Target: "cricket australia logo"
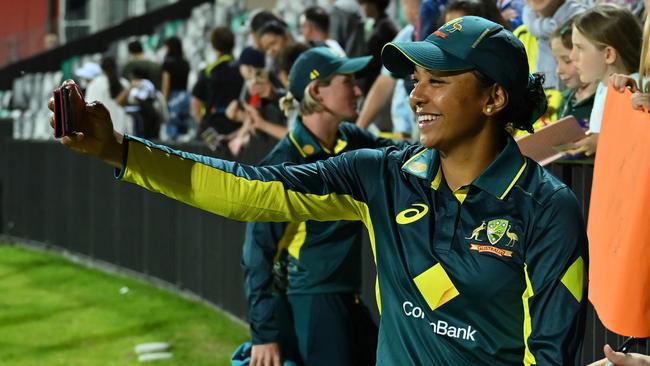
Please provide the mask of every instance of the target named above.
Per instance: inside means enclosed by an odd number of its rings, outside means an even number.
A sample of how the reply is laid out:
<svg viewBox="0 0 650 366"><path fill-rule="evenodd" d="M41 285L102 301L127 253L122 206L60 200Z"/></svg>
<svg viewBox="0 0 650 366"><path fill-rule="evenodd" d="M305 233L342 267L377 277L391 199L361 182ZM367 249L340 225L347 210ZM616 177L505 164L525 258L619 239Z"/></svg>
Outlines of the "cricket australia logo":
<svg viewBox="0 0 650 366"><path fill-rule="evenodd" d="M481 241L480 236L482 231L485 230L487 239L491 245L489 245L474 243L470 244L470 250L478 251L480 253L487 252L504 257L512 257L513 252L511 251L496 247L496 245L503 239L504 235L508 240L504 247L514 247L519 240L519 238L517 234L511 231L512 226L508 220L504 219L494 219L487 221L482 221L481 225L475 228L470 236L465 238L471 240Z"/></svg>
<svg viewBox="0 0 650 366"><path fill-rule="evenodd" d="M499 242L499 240L503 237L506 232L508 228L508 221L504 219L497 219L493 220L490 220L487 225L487 231L486 231L489 242L493 245Z"/></svg>

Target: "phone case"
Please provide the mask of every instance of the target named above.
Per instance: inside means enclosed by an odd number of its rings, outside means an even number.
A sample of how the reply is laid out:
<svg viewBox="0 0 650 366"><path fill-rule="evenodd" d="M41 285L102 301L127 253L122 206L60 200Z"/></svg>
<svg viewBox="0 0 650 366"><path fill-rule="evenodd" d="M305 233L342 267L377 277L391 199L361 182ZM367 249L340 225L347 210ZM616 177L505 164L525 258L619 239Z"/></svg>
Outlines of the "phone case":
<svg viewBox="0 0 650 366"><path fill-rule="evenodd" d="M61 92L62 93L63 109L63 130L65 136L72 134L73 131L71 119L70 93L70 89L64 87Z"/></svg>
<svg viewBox="0 0 650 366"><path fill-rule="evenodd" d="M55 137L60 138L64 136L63 120L63 116L62 97L61 88L58 88L53 91L54 103L54 107Z"/></svg>
<svg viewBox="0 0 650 366"><path fill-rule="evenodd" d="M75 89L77 93L82 94L76 84L68 84L58 88L53 91L54 101L55 132L55 137L59 138L73 134L75 131L75 127L73 121L73 117L71 101L72 89Z"/></svg>

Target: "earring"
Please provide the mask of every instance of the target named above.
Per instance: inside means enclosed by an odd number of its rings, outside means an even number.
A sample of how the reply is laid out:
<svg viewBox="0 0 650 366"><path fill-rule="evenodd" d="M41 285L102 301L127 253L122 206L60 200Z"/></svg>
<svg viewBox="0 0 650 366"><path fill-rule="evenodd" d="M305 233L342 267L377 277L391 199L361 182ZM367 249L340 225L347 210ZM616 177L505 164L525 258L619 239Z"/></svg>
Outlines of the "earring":
<svg viewBox="0 0 650 366"><path fill-rule="evenodd" d="M492 108L493 107L490 106L486 107L486 111L487 113L491 113L492 112Z"/></svg>

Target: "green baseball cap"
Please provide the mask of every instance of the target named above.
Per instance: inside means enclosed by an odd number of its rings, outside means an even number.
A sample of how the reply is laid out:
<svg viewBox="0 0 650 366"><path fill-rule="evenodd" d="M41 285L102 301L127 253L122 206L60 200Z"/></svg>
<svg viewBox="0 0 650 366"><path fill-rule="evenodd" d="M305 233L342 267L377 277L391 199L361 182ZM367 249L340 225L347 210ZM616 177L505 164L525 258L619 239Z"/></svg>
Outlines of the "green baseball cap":
<svg viewBox="0 0 650 366"><path fill-rule="evenodd" d="M511 98L525 95L529 80L529 70L526 52L523 45L512 33L496 23L477 16L465 16L450 21L428 36L424 41L414 42L398 42L386 44L382 51L382 62L389 71L399 76L405 76L413 73L415 64L430 70L443 71L477 70L505 88Z"/></svg>
<svg viewBox="0 0 650 366"><path fill-rule="evenodd" d="M304 90L311 81L323 79L332 75L339 74L346 74L359 72L367 66L372 58L372 56L349 58L342 56L330 48L326 47L316 47L308 50L301 54L295 62L292 67L289 74L289 84L288 89L297 100L301 101L304 95Z"/></svg>

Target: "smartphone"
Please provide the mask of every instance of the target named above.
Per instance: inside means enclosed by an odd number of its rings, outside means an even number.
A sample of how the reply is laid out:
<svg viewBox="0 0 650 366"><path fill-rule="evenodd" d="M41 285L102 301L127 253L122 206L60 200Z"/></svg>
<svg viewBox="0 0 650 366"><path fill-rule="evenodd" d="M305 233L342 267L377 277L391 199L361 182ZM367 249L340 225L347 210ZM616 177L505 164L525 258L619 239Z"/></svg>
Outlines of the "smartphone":
<svg viewBox="0 0 650 366"><path fill-rule="evenodd" d="M73 123L73 117L71 101L73 91L75 91L81 95L81 92L76 84L67 84L58 88L53 91L54 103L55 131L55 137L58 138L71 135L75 132L75 127Z"/></svg>

